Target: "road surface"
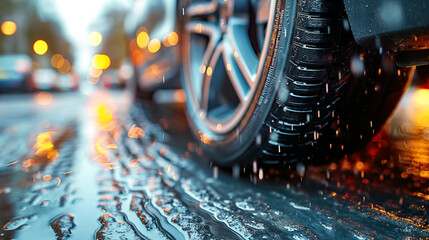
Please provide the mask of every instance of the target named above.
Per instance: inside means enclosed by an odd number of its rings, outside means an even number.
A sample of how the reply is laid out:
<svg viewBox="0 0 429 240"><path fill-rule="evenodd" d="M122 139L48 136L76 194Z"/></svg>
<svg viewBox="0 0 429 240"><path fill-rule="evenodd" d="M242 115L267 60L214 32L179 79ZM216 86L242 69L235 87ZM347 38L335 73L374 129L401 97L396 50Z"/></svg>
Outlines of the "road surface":
<svg viewBox="0 0 429 240"><path fill-rule="evenodd" d="M408 239L429 237L428 213L429 145L429 115L426 108L421 109L410 107L416 90L410 90L391 123L362 151L336 161L327 159L327 164L315 166L298 165L283 170L235 167L231 169L220 169L201 156L201 151L191 138L181 104L132 104L126 92L100 90L89 96L76 93L0 94L0 221L1 227L0 238L9 239L242 239Z"/></svg>

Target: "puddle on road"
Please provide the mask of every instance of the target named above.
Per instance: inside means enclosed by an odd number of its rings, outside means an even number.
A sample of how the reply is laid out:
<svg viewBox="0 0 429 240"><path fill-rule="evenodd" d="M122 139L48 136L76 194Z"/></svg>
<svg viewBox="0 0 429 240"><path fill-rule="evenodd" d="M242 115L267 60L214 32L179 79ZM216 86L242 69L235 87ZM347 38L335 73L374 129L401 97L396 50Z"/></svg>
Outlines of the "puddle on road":
<svg viewBox="0 0 429 240"><path fill-rule="evenodd" d="M36 236L41 239L264 239L324 239L328 238L361 239L382 239L416 237L429 237L427 217L428 191L425 174L427 163L422 152L428 147L427 126L414 124L413 119L394 119L391 127L369 144L366 150L330 164L287 170L282 171L266 169L253 175L241 167L233 171L237 179L216 167L210 168L207 162L192 160L200 151L187 133L184 115L176 109L161 109L157 106L141 105L128 105L121 94L100 93L87 101L84 107L75 106L74 112L60 121L56 120L57 111L43 113L32 127L15 125L6 126L14 134L0 134L0 143L4 166L0 167L1 237L8 239L32 239ZM402 117L411 116L407 113L400 113Z"/></svg>

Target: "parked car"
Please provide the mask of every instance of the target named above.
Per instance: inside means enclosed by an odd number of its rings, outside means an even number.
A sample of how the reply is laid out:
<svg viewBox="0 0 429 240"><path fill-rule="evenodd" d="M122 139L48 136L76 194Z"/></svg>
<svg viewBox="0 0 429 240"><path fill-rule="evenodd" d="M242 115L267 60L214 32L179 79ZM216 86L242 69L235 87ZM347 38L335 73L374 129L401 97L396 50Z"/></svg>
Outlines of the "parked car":
<svg viewBox="0 0 429 240"><path fill-rule="evenodd" d="M245 164L289 164L295 161L324 160L327 155L338 154L342 155L361 147L373 137L389 117L412 78L416 65L428 65L429 45L429 6L424 0L411 0L406 2L390 0L364 0L360 1L338 0L298 0L294 1L274 0L240 1L236 0L180 1L175 5L164 0L159 3L154 1L140 1L146 8L145 13L136 7L129 18L137 22L129 33L135 33L137 25L146 27L151 38L165 34L176 25L172 22L167 25L172 27L156 36L155 30L164 28L167 16L177 20L181 45L180 57L182 64L182 86L186 92L187 114L191 129L206 155L220 165ZM145 77L157 71L137 72L136 97L151 89L145 87ZM166 59L166 55L160 53L142 64L147 70L152 62L159 62ZM161 74L172 67L160 68ZM177 16L171 16L166 12L173 12Z"/></svg>
<svg viewBox="0 0 429 240"><path fill-rule="evenodd" d="M103 72L100 77L100 82L104 88L111 88L115 86L118 81L118 74L116 69L110 69Z"/></svg>
<svg viewBox="0 0 429 240"><path fill-rule="evenodd" d="M34 82L34 87L39 90L55 90L58 78L58 76L56 72L52 69L48 68L43 68L39 69L36 69L33 74Z"/></svg>
<svg viewBox="0 0 429 240"><path fill-rule="evenodd" d="M119 76L118 83L118 87L121 88L125 88L127 83L128 82L133 81L134 75L134 67L130 60L128 59L127 59L123 61L119 69L118 70L118 78Z"/></svg>
<svg viewBox="0 0 429 240"><path fill-rule="evenodd" d="M180 58L178 40L177 27L178 27L176 14L178 5L176 0L164 0L156 1L136 0L132 9L125 21L124 25L129 41L130 58L134 66L134 78L127 84L137 98L150 98L156 89L163 89L180 88L180 83L179 73L180 67Z"/></svg>
<svg viewBox="0 0 429 240"><path fill-rule="evenodd" d="M77 90L79 87L79 83L80 81L79 76L73 73L60 73L62 74L58 74L58 76L57 80L55 84L55 88L60 91L68 91Z"/></svg>
<svg viewBox="0 0 429 240"><path fill-rule="evenodd" d="M30 57L24 54L5 54L0 56L0 91L32 91L31 65L32 61Z"/></svg>

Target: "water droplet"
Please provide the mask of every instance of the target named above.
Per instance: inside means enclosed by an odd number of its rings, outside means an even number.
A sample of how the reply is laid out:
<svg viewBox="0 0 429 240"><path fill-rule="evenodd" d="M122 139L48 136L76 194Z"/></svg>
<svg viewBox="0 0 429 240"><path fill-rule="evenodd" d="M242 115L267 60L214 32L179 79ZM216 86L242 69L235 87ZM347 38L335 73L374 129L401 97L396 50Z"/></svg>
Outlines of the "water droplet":
<svg viewBox="0 0 429 240"><path fill-rule="evenodd" d="M259 179L259 180L263 180L264 174L263 173L263 169L261 168L260 167L258 175Z"/></svg>
<svg viewBox="0 0 429 240"><path fill-rule="evenodd" d="M252 165L253 167L253 173L255 173L256 175L257 169L257 162L258 161L254 160Z"/></svg>
<svg viewBox="0 0 429 240"><path fill-rule="evenodd" d="M233 171L233 176L236 180L237 179L240 177L240 166L236 164L235 164L232 169Z"/></svg>
<svg viewBox="0 0 429 240"><path fill-rule="evenodd" d="M349 30L350 32L350 28L349 21L345 18L342 19L343 29L348 32Z"/></svg>
<svg viewBox="0 0 429 240"><path fill-rule="evenodd" d="M351 63L351 70L354 76L357 77L362 76L362 75L364 72L364 68L365 68L364 64L362 60L359 56L356 56L352 58Z"/></svg>
<svg viewBox="0 0 429 240"><path fill-rule="evenodd" d="M248 201L239 201L235 203L237 207L243 210L248 211L254 211L255 209L254 207L250 205Z"/></svg>
<svg viewBox="0 0 429 240"><path fill-rule="evenodd" d="M261 144L261 136L259 133L256 137L255 141L257 146L260 146Z"/></svg>
<svg viewBox="0 0 429 240"><path fill-rule="evenodd" d="M213 168L213 178L217 179L218 177L218 168L219 167L215 166Z"/></svg>
<svg viewBox="0 0 429 240"><path fill-rule="evenodd" d="M297 163L296 167L298 175L301 177L303 177L305 173L305 165L303 163L299 162L300 163Z"/></svg>
<svg viewBox="0 0 429 240"><path fill-rule="evenodd" d="M14 230L18 229L26 224L32 217L31 215L30 217L26 217L18 218L13 219L6 223L2 228L3 230L8 231Z"/></svg>
<svg viewBox="0 0 429 240"><path fill-rule="evenodd" d="M51 226L54 231L59 239L66 239L70 237L71 235L71 229L72 229L76 226L74 222L74 216L71 214L66 214L60 216L56 218L51 222Z"/></svg>

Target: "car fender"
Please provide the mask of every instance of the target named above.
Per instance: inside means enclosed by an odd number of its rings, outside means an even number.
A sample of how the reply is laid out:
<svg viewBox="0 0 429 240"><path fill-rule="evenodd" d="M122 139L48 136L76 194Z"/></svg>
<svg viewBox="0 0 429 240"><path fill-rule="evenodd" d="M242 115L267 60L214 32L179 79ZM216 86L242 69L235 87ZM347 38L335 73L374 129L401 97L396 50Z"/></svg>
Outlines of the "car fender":
<svg viewBox="0 0 429 240"><path fill-rule="evenodd" d="M415 49L424 49L429 48L428 38L429 32L429 1L425 0L409 0L405 1L401 0L344 0L345 8L349 22L350 28L357 43L368 49L379 49L381 48L396 51Z"/></svg>

